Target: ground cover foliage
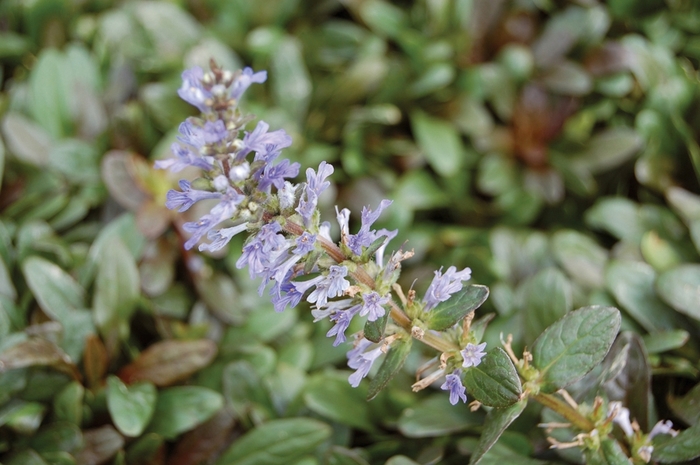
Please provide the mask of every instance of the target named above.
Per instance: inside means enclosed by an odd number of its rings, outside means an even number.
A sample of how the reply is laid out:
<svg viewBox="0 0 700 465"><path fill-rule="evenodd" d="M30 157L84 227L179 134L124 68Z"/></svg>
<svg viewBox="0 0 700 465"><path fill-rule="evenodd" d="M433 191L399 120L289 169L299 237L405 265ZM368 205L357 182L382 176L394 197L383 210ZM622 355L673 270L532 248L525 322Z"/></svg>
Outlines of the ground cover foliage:
<svg viewBox="0 0 700 465"><path fill-rule="evenodd" d="M532 347L535 367L548 369L542 389L551 392L566 384L544 338L577 320L583 307L595 306L597 322L616 329L613 307L621 310L620 332L601 365L567 389L576 401L593 405L595 395L624 402L645 433L660 419L671 419L682 434L666 443L656 442L652 461L684 463L700 455L700 365L700 173L698 69L700 56L700 6L691 0L531 1L479 0L363 1L241 0L143 1L4 0L0 7L0 464L299 464L524 463L582 463L577 449L548 449L547 435L566 443L577 433L562 427L549 432L536 424L562 420L533 401L471 412L466 404L451 405L445 392L433 388L411 393L416 369L431 355L415 343L401 372L369 403L367 380L354 389L347 382L346 347L332 347L325 335L331 324L315 323L304 305L277 314L246 272L236 268L243 240L235 237L227 250L211 255L183 249L182 222L193 219L164 208L166 191L177 187L177 177L153 168L153 161L167 157L179 123L196 111L176 97L182 70L214 59L225 68L268 69L268 82L250 88L241 106L294 138L285 155L307 169L325 160L336 167L320 207L334 219L334 204L357 211L386 197L394 202L377 224L400 232L395 241L416 253L404 266L400 284L423 292L435 268L452 266L472 268L472 283L489 286L490 296L475 314L491 352L510 333L515 354ZM590 463L627 463L610 442L585 459ZM471 392L466 395L485 399L491 391ZM509 360L494 354L491 366Z"/></svg>

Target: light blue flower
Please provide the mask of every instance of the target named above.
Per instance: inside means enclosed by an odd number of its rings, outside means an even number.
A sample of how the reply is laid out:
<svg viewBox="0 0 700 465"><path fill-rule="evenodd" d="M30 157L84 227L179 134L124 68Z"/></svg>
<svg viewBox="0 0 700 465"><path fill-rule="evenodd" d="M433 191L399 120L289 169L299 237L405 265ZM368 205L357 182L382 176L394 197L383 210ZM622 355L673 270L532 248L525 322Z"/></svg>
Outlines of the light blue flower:
<svg viewBox="0 0 700 465"><path fill-rule="evenodd" d="M466 368L478 366L481 362L482 359L486 354L484 350L486 346L486 342L476 345L472 343L468 343L464 349L459 352L463 358L463 362L462 366Z"/></svg>
<svg viewBox="0 0 700 465"><path fill-rule="evenodd" d="M452 405L456 405L460 399L465 403L467 402L466 390L461 381L461 370L456 370L451 374L446 375L445 382L441 386L441 390L449 390L450 395L449 400Z"/></svg>
<svg viewBox="0 0 700 465"><path fill-rule="evenodd" d="M457 273L456 267L452 266L447 269L443 276L442 269L435 271L435 275L428 289L424 298L424 310L428 311L434 308L441 302L447 301L453 294L461 290L463 286L462 282L471 279L471 271L468 267Z"/></svg>
<svg viewBox="0 0 700 465"><path fill-rule="evenodd" d="M382 307L389 302L390 298L380 296L375 290L368 293L362 294L363 304L359 313L362 316L368 315L368 321L375 321L385 315L385 309Z"/></svg>

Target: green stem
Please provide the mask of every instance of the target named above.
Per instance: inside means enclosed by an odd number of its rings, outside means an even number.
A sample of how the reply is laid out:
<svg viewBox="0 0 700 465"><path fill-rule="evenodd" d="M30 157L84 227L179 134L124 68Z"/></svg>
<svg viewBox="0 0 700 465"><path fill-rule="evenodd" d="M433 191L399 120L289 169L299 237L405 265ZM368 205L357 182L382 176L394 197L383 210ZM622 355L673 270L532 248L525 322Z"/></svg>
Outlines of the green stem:
<svg viewBox="0 0 700 465"><path fill-rule="evenodd" d="M541 394L532 395L531 398L554 411L569 421L572 425L581 430L587 432L593 430L595 426L592 422L582 415L575 409L562 400L550 394Z"/></svg>
<svg viewBox="0 0 700 465"><path fill-rule="evenodd" d="M394 301L390 299L390 316L394 322L410 334L413 328L412 321ZM452 345L437 335L432 333L426 333L419 340L429 346L441 352L446 352L456 349ZM322 247L335 262L340 263L346 260L347 258L340 248L334 243L322 237L317 238ZM371 289L375 289L375 282L362 266L358 266L355 271L351 272L351 275L356 281L365 285ZM292 234L299 236L303 234L304 230L302 226L288 220L284 223L284 230Z"/></svg>

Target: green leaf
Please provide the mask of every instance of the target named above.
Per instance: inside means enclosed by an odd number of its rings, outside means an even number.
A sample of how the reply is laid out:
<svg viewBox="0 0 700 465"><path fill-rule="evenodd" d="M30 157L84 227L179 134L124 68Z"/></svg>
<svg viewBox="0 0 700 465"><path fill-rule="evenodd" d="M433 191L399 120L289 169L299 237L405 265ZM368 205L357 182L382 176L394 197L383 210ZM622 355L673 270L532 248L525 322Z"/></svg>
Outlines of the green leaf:
<svg viewBox="0 0 700 465"><path fill-rule="evenodd" d="M83 438L81 430L79 426L68 422L54 422L47 426L41 428L36 435L33 436L30 442L30 447L41 453L63 451L73 453L77 451L83 447Z"/></svg>
<svg viewBox="0 0 700 465"><path fill-rule="evenodd" d="M680 324L679 318L658 298L654 289L654 283L656 279L656 274L652 267L642 262L611 261L606 271L605 277L608 288L622 308L649 332L668 330L677 328Z"/></svg>
<svg viewBox="0 0 700 465"><path fill-rule="evenodd" d="M392 378L398 374L407 358L411 349L413 338L404 338L394 342L391 346L378 371L370 383L369 390L367 396L367 401L375 398L387 385Z"/></svg>
<svg viewBox="0 0 700 465"><path fill-rule="evenodd" d="M600 198L593 207L586 211L584 218L587 224L594 229L602 229L619 239L635 244L639 243L646 229L643 224L639 214L638 206L632 201L628 199L620 197Z"/></svg>
<svg viewBox="0 0 700 465"><path fill-rule="evenodd" d="M410 114L411 127L417 142L428 162L437 173L444 177L450 177L459 170L464 158L464 148L461 138L454 125L446 121L432 117L420 111L415 111Z"/></svg>
<svg viewBox="0 0 700 465"><path fill-rule="evenodd" d="M472 412L466 404L460 403L451 406L447 393L435 394L422 401L415 406L404 410L398 421L398 427L402 434L410 438L439 437L480 425L483 420L483 416L477 412Z"/></svg>
<svg viewBox="0 0 700 465"><path fill-rule="evenodd" d="M700 321L700 265L686 264L665 272L657 279L656 288L661 298L677 311L694 318Z"/></svg>
<svg viewBox="0 0 700 465"><path fill-rule="evenodd" d="M383 316L374 321L366 321L364 328L364 337L369 340L376 343L380 342L382 340L389 316L389 312L385 312Z"/></svg>
<svg viewBox="0 0 700 465"><path fill-rule="evenodd" d="M652 354L661 353L682 347L689 340L690 334L686 330L677 329L679 330L666 331L648 334L642 337L647 353Z"/></svg>
<svg viewBox="0 0 700 465"><path fill-rule="evenodd" d="M348 382L345 376L341 377L330 375L318 375L309 380L305 389L303 397L305 405L315 413L339 423L366 431L374 431L375 427L371 420L370 407L365 398L364 390L353 388Z"/></svg>
<svg viewBox="0 0 700 465"><path fill-rule="evenodd" d="M480 462L482 458L497 441L508 426L516 419L520 416L527 404L527 400L522 400L508 407L500 409L496 408L492 409L487 415L481 435L476 450L472 453L469 464L476 465Z"/></svg>
<svg viewBox="0 0 700 465"><path fill-rule="evenodd" d="M222 455L217 461L215 465L278 465L291 464L305 455L314 453L317 447L331 436L332 429L326 424L319 421L307 418L273 420L259 426L238 439Z"/></svg>
<svg viewBox="0 0 700 465"><path fill-rule="evenodd" d="M164 455L164 451L163 447L164 443L164 439L160 436L154 433L150 433L142 436L129 445L126 454L126 460L129 465L149 465L155 463L157 463L158 457Z"/></svg>
<svg viewBox="0 0 700 465"><path fill-rule="evenodd" d="M34 119L55 138L59 138L68 135L72 130L71 98L73 97L73 82L71 82L70 69L63 53L53 48L47 48L41 52L30 76L31 108Z"/></svg>
<svg viewBox="0 0 700 465"><path fill-rule="evenodd" d="M483 404L487 406L499 408L507 407L517 402L522 394L522 385L514 365L504 350L498 347L486 354L479 365L466 369L463 376L464 385L470 395Z"/></svg>
<svg viewBox="0 0 700 465"><path fill-rule="evenodd" d="M682 432L676 436L659 445L655 444L652 456L653 459L662 463L671 463L686 462L694 459L700 456L700 441L697 440L700 435L700 422Z"/></svg>
<svg viewBox="0 0 700 465"><path fill-rule="evenodd" d="M550 393L563 388L580 379L602 361L612 345L619 330L621 319L619 311L613 307L591 306L573 311L546 329L537 339L532 348L533 366L540 371L540 384L543 392Z"/></svg>
<svg viewBox="0 0 700 465"><path fill-rule="evenodd" d="M604 363L605 367L609 372L614 370L615 374L604 382L601 386L609 401L619 401L630 409L631 417L637 421L643 431L649 431L649 405L652 400L651 387L651 369L644 346L640 336L632 332L626 331L621 333L613 345ZM615 368L611 364L617 365Z"/></svg>
<svg viewBox="0 0 700 465"><path fill-rule="evenodd" d="M26 449L12 455L6 459L4 459L4 464L9 465L50 465L35 451L30 449Z"/></svg>
<svg viewBox="0 0 700 465"><path fill-rule="evenodd" d="M128 386L115 376L110 376L107 380L107 406L116 428L125 436L136 437L141 435L151 419L156 405L157 393L155 386L147 382L138 383Z"/></svg>
<svg viewBox="0 0 700 465"><path fill-rule="evenodd" d="M672 411L685 422L691 425L695 425L700 424L700 384L697 384L687 393L683 397L677 398L669 395L668 402Z"/></svg>
<svg viewBox="0 0 700 465"><path fill-rule="evenodd" d="M525 343L530 344L548 327L572 309L572 288L570 283L563 273L556 268L545 268L536 274L526 285L525 311L523 313L523 326Z"/></svg>
<svg viewBox="0 0 700 465"><path fill-rule="evenodd" d="M466 316L481 306L487 300L489 293L489 288L481 285L468 285L445 302L442 302L429 312L426 319L429 329L439 331L443 331L450 328L461 321Z"/></svg>
<svg viewBox="0 0 700 465"><path fill-rule="evenodd" d="M622 127L613 127L595 135L589 142L585 151L574 158L574 163L580 167L585 168L594 174L604 172L616 167L633 157L640 149L643 143L643 139L634 129Z"/></svg>
<svg viewBox="0 0 700 465"><path fill-rule="evenodd" d="M120 332L129 330L127 324L135 307L137 299L140 295L140 282L138 269L131 253L120 239L115 239L106 247L101 248L98 266L98 271L93 302L94 319L97 326L103 333L108 334L117 324Z"/></svg>
<svg viewBox="0 0 700 465"><path fill-rule="evenodd" d="M292 121L301 121L306 115L312 90L312 83L302 53L302 45L294 36L288 35L277 46L271 61L272 90L278 106L285 110Z"/></svg>
<svg viewBox="0 0 700 465"><path fill-rule="evenodd" d="M53 400L53 412L57 419L79 425L81 424L83 412L83 400L85 389L81 383L73 381L56 394Z"/></svg>
<svg viewBox="0 0 700 465"><path fill-rule="evenodd" d="M50 317L60 322L65 321L71 312L76 309L85 307L85 291L72 277L55 264L43 258L33 255L22 262L22 270L28 285L42 309Z"/></svg>
<svg viewBox="0 0 700 465"><path fill-rule="evenodd" d="M589 288L597 288L604 285L604 268L607 261L607 251L589 237L577 231L571 230L563 230L555 233L551 239L552 251L556 260L573 280Z"/></svg>
<svg viewBox="0 0 700 465"><path fill-rule="evenodd" d="M210 389L197 386L179 386L165 389L159 392L153 419L148 427L148 432L154 432L168 439L173 439L180 434L193 428L206 421L222 408L224 404L222 395Z"/></svg>

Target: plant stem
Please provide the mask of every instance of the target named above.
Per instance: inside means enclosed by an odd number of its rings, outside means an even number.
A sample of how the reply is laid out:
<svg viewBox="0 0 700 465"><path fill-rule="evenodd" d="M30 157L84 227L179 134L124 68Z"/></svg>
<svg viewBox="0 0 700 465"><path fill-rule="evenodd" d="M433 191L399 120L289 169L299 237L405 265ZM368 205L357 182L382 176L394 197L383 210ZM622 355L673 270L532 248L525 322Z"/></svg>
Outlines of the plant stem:
<svg viewBox="0 0 700 465"><path fill-rule="evenodd" d="M572 425L581 430L587 432L593 430L595 426L592 422L582 415L572 407L562 400L550 394L541 394L532 395L531 398L554 411L568 420Z"/></svg>
<svg viewBox="0 0 700 465"><path fill-rule="evenodd" d="M393 300L389 300L390 316L394 322L410 334L412 334L412 321L398 305ZM427 332L419 340L429 346L441 352L446 352L456 349L452 345L437 335ZM340 248L334 243L322 237L318 237L317 239L323 248L334 261L340 263L346 260L347 258ZM367 286L371 289L375 289L375 282L362 266L358 266L355 271L351 272L351 276L357 281ZM284 225L284 230L292 234L299 236L303 234L304 230L302 226L291 221L287 220Z"/></svg>

